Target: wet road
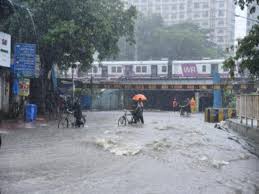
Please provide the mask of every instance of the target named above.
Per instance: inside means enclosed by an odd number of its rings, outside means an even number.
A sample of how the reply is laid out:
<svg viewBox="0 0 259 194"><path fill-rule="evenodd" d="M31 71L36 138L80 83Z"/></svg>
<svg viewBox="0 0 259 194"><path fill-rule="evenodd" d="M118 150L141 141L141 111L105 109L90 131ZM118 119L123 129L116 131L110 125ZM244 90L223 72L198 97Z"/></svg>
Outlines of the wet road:
<svg viewBox="0 0 259 194"><path fill-rule="evenodd" d="M193 115L189 118L181 117L177 114L165 112L145 112L145 125L117 127L116 119L123 113L119 112L93 112L88 114L88 125L81 129L58 129L55 123L33 129L19 129L10 131L3 137L3 146L0 152L0 184L1 194L30 193L76 193L99 194L186 194L194 193L223 194L253 194L257 192L259 184L259 160L236 142L227 139L234 135L214 128L212 124L204 123L202 114Z"/></svg>

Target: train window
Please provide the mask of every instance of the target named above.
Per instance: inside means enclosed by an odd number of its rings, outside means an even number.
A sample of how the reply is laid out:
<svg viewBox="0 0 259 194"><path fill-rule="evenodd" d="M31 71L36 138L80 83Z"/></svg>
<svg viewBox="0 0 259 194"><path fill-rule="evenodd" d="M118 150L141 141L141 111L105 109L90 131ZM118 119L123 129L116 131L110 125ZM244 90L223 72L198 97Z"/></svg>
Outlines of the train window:
<svg viewBox="0 0 259 194"><path fill-rule="evenodd" d="M136 68L136 72L139 73L141 72L141 66L137 66Z"/></svg>
<svg viewBox="0 0 259 194"><path fill-rule="evenodd" d="M112 73L116 73L116 67L113 66L112 69Z"/></svg>
<svg viewBox="0 0 259 194"><path fill-rule="evenodd" d="M202 68L202 72L206 72L206 65L203 65Z"/></svg>
<svg viewBox="0 0 259 194"><path fill-rule="evenodd" d="M167 72L167 66L162 66L162 72L165 73Z"/></svg>
<svg viewBox="0 0 259 194"><path fill-rule="evenodd" d="M142 66L142 71L143 73L147 72L147 67L146 66Z"/></svg>
<svg viewBox="0 0 259 194"><path fill-rule="evenodd" d="M117 73L121 73L122 71L122 67L117 67Z"/></svg>

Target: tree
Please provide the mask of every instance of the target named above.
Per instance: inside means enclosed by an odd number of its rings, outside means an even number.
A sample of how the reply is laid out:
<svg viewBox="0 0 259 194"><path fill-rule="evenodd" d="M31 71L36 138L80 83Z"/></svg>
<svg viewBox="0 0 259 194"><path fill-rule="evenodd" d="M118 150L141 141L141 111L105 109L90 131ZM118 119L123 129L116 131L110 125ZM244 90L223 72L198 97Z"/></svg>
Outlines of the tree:
<svg viewBox="0 0 259 194"><path fill-rule="evenodd" d="M46 92L48 84L47 77L50 70L55 63L62 69L66 69L76 62L80 62L82 70L87 70L92 63L94 53L98 52L100 60L110 56L114 55L119 51L117 43L123 35L127 41L134 43L134 23L136 16L136 11L135 7L130 7L126 10L123 2L119 0L36 0L12 0L19 5L16 13L6 21L0 24L0 30L11 34L13 43L18 42L37 43L38 52L42 64L41 73L41 81L42 93ZM44 110L44 100L45 94L43 93L43 107ZM33 17L33 23L31 19Z"/></svg>
<svg viewBox="0 0 259 194"><path fill-rule="evenodd" d="M155 51L161 50L163 57L167 57L173 59L179 60L190 59L201 59L205 57L207 58L211 58L223 56L223 51L222 54L215 44L207 40L207 31L201 29L197 26L192 24L185 23L183 24L179 24L161 29L156 35L159 40L157 43L158 47Z"/></svg>
<svg viewBox="0 0 259 194"><path fill-rule="evenodd" d="M248 35L243 39L238 41L237 51L236 51L235 55L227 59L224 63L226 68L229 68L231 77L234 77L234 73L236 69L237 63L239 64L238 67L240 73L244 72L245 70L249 71L251 76L254 77L259 77L259 65L258 67L259 59L259 52L258 48L259 44L259 25L257 24L252 27L252 28ZM256 8L256 5L259 5L259 1L255 0L236 0L235 2L239 5L242 10L246 7L244 6L249 6L250 10L249 9L250 13L254 13Z"/></svg>
<svg viewBox="0 0 259 194"><path fill-rule="evenodd" d="M40 57L46 73L51 68L53 64L58 64L60 67L67 68L67 65L77 61L82 64L82 68L86 69L93 62L93 54L98 51L100 59L116 54L118 50L117 42L121 36L125 36L127 41L134 42L134 20L137 12L133 6L128 9L124 9L124 4L119 0L63 0L46 0L42 1L26 0L18 0L15 2L27 7L29 7L34 20L37 33L37 39ZM20 40L28 42L35 42L34 38L32 35L33 28L29 19L30 16L25 9L13 15L2 27L1 30L11 33L15 40L22 36Z"/></svg>
<svg viewBox="0 0 259 194"><path fill-rule="evenodd" d="M125 39L126 38L122 38L119 43L119 47L120 51L119 54L116 59L125 60L134 60L147 58L146 55L150 56L154 56L150 49L153 47L152 41L155 41L154 36L158 29L162 28L163 26L163 20L161 16L159 15L155 15L155 14L148 17L142 16L139 12L138 15L137 19L135 23L135 38L136 44L127 43Z"/></svg>
<svg viewBox="0 0 259 194"><path fill-rule="evenodd" d="M9 0L0 0L0 21L4 20L5 19L11 15L12 13L13 15L14 10L13 10L14 8L12 4Z"/></svg>
<svg viewBox="0 0 259 194"><path fill-rule="evenodd" d="M235 4L236 4L243 10L246 6L250 6L250 13L254 13L256 9L256 4L257 4L259 3L258 0L234 0Z"/></svg>
<svg viewBox="0 0 259 194"><path fill-rule="evenodd" d="M223 51L218 48L214 43L208 41L207 35L208 31L200 29L197 25L187 23L170 26L165 26L161 17L157 15L153 15L150 17L145 17L141 16L139 17L135 27L136 31L135 33L136 45L134 46L128 45L121 41L120 46L121 52L118 58L121 60L131 60L136 59L136 53L139 60L159 59L164 58L171 58L175 60L188 59L200 59L205 57L214 58L223 56Z"/></svg>

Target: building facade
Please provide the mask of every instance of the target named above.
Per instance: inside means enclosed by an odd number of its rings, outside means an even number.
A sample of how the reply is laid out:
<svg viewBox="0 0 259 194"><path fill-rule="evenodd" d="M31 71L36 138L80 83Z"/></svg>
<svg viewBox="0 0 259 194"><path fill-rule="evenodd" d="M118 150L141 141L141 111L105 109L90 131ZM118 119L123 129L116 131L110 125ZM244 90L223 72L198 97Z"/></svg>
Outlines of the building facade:
<svg viewBox="0 0 259 194"><path fill-rule="evenodd" d="M182 23L189 22L196 24L202 28L209 30L209 39L218 45L222 48L228 48L234 44L235 28L235 5L233 0L122 0L126 2L126 6L135 5L138 11L142 12L144 15L157 14L161 15L166 25L170 25Z"/></svg>
<svg viewBox="0 0 259 194"><path fill-rule="evenodd" d="M8 34L1 32L0 33L0 120L1 122L2 115L8 113L9 109L9 104L10 86L10 77L11 49L11 36Z"/></svg>

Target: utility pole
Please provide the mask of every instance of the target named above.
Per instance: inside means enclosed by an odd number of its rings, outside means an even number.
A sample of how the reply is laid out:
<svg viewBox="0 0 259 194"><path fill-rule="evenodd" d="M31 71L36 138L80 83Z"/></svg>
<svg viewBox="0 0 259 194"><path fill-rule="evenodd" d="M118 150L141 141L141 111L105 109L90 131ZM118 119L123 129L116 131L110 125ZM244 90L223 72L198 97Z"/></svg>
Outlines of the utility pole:
<svg viewBox="0 0 259 194"><path fill-rule="evenodd" d="M92 111L92 107L93 95L93 75L91 75L90 83L90 87L91 99L91 109Z"/></svg>
<svg viewBox="0 0 259 194"><path fill-rule="evenodd" d="M170 78L171 80L173 71L172 58L171 57L168 57L168 76L167 76L169 80Z"/></svg>
<svg viewBox="0 0 259 194"><path fill-rule="evenodd" d="M237 17L245 19L249 21L253 21L254 22L259 23L259 20L254 19L243 16L235 14L235 17Z"/></svg>
<svg viewBox="0 0 259 194"><path fill-rule="evenodd" d="M74 67L72 64L72 102L74 105L74 92L75 88L74 79Z"/></svg>
<svg viewBox="0 0 259 194"><path fill-rule="evenodd" d="M76 62L72 64L72 101L74 104L75 96L75 85L74 74L74 70L77 69L77 68L80 64L80 62Z"/></svg>

